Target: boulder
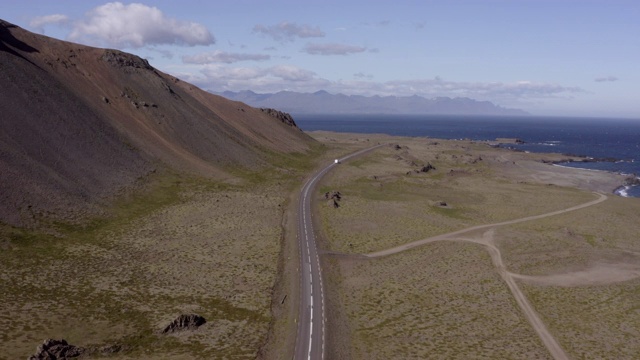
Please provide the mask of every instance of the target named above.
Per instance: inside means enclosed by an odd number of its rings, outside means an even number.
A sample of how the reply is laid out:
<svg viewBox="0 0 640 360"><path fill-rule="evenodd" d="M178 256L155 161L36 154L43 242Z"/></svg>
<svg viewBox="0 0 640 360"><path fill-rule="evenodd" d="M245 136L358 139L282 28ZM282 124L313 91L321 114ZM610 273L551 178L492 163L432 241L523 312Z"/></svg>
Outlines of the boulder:
<svg viewBox="0 0 640 360"><path fill-rule="evenodd" d="M340 206L337 200L335 199L333 199L333 207L335 208L339 208Z"/></svg>
<svg viewBox="0 0 640 360"><path fill-rule="evenodd" d="M330 192L326 192L324 195L326 200L330 199L341 200L342 195L341 195L340 191L332 191Z"/></svg>
<svg viewBox="0 0 640 360"><path fill-rule="evenodd" d="M424 166L420 169L420 173L421 172L425 173L430 171L431 170L436 170L436 168L432 165L429 162L428 164Z"/></svg>
<svg viewBox="0 0 640 360"><path fill-rule="evenodd" d="M625 179L624 184L628 186L640 185L640 177L634 176L630 176Z"/></svg>
<svg viewBox="0 0 640 360"><path fill-rule="evenodd" d="M68 344L67 340L61 339L62 340L46 339L41 345L37 347L36 353L28 358L30 360L52 360L73 358L81 355L86 352L86 349Z"/></svg>
<svg viewBox="0 0 640 360"><path fill-rule="evenodd" d="M194 314L183 314L179 316L163 329L162 332L164 334L172 333L187 330L193 330L206 323L206 319L200 315Z"/></svg>

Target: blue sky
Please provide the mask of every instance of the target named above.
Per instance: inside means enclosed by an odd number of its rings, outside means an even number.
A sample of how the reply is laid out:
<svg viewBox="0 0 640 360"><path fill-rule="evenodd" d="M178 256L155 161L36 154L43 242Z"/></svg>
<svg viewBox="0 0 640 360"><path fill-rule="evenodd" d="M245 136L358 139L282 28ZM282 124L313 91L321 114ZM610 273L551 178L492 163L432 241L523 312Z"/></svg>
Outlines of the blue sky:
<svg viewBox="0 0 640 360"><path fill-rule="evenodd" d="M334 93L373 95L470 97L479 100L488 100L502 106L520 108L538 115L626 117L640 119L640 0L586 0L386 1L250 1L246 0L109 2L103 1L34 0L21 2L0 0L0 18L32 31L56 38L101 47L117 48L147 58L156 68L211 91L236 91L275 92L283 90L314 92L322 89Z"/></svg>

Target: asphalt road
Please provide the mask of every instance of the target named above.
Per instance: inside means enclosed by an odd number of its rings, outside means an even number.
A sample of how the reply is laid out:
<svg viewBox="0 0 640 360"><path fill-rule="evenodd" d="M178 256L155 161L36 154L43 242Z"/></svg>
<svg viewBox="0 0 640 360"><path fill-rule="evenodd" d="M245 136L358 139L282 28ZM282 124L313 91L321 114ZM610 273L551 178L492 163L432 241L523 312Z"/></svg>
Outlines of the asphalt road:
<svg viewBox="0 0 640 360"><path fill-rule="evenodd" d="M300 253L300 264L299 268L300 280L300 302L299 313L297 321L298 327L294 359L324 359L325 354L326 324L324 294L321 266L316 244L312 220L311 202L313 197L315 187L321 178L333 168L340 165L332 162L309 179L302 189L299 202L298 219L298 238ZM378 145L351 154L339 159L340 163L384 145Z"/></svg>

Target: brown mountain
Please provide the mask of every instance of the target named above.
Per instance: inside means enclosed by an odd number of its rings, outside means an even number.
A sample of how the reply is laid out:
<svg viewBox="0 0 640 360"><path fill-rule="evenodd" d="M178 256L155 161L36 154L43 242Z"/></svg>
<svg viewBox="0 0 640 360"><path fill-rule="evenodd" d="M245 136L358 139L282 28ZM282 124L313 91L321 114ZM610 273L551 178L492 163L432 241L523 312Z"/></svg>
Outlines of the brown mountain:
<svg viewBox="0 0 640 360"><path fill-rule="evenodd" d="M221 180L234 181L227 169L239 167L256 170L268 165L266 152L279 153L305 152L313 141L293 124L285 122L258 109L214 95L155 69L144 59L120 51L88 47L34 34L0 19L0 221L16 225L27 225L35 215L67 216L96 209L103 202L160 166Z"/></svg>

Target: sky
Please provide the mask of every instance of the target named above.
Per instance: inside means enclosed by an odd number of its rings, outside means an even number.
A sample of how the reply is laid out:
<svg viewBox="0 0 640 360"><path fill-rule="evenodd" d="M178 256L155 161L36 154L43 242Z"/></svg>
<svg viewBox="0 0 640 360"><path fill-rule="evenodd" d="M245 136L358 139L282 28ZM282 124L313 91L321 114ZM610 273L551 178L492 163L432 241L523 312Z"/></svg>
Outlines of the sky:
<svg viewBox="0 0 640 360"><path fill-rule="evenodd" d="M458 0L386 1L370 0L312 1L202 0L115 2L88 0L31 0L19 1L0 0L0 18L31 31L59 39L93 46L119 49L145 58L158 69L213 92L251 90L258 93L285 91L312 92L321 90L349 95L382 96L464 97L489 101L504 107L523 109L535 115L640 118L640 1L636 0Z"/></svg>

